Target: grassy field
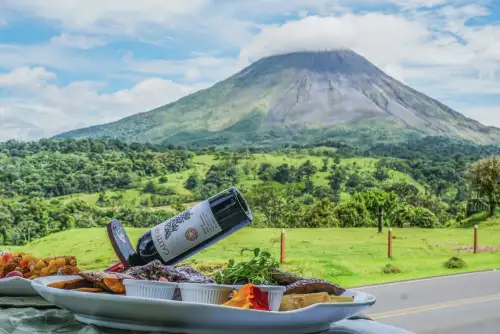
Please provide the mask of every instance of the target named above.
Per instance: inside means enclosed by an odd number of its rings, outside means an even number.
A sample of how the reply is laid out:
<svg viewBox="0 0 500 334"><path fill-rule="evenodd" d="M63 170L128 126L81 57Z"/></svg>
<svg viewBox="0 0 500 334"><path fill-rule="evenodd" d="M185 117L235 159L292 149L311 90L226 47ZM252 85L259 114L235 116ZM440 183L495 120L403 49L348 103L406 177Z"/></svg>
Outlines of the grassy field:
<svg viewBox="0 0 500 334"><path fill-rule="evenodd" d="M472 245L473 237L473 229L395 229L393 233L393 259L387 259L387 233L379 234L373 229L291 229L286 231L286 240L287 244L285 269L308 277L323 278L347 287L470 271L496 268L500 268L500 252L492 253L459 253L469 266L464 269L454 270L444 268L443 263L452 256L457 255L455 248ZM55 234L16 249L44 256L57 255L76 255L82 269L103 269L117 261L106 235L105 228L99 229L78 229ZM242 259L238 251L243 248L255 248L268 249L279 259L279 243L280 229L255 229L247 228L196 255L188 262L196 267L208 269L226 263L229 258ZM500 222L480 228L479 245L500 246ZM383 274L382 269L388 262L402 270L401 274ZM144 231L143 229L126 229L133 244Z"/></svg>
<svg viewBox="0 0 500 334"><path fill-rule="evenodd" d="M312 180L316 186L328 186L328 172L320 172L323 162L323 157L307 155L300 155L292 156L274 153L276 154L254 154L248 159L242 159L238 162L240 166L247 164L258 168L263 163L269 163L276 167L285 163L289 165L297 167L309 160L317 167L318 171L314 176ZM193 157L192 164L192 168L184 171L167 175L168 181L166 185L174 190L176 194L183 196L188 196L192 193L184 187L185 184L190 175L195 174L202 178L211 166L220 162L212 155L202 155ZM139 185L138 189L121 190L113 191L107 190L106 194L110 197L122 195L120 204L139 205L142 199L152 196L144 193L140 190L149 180L144 179ZM378 159L370 158L350 158L341 160L340 165L353 169L356 168L360 174L368 173L372 174L375 170ZM424 187L408 175L400 172L391 170L389 172L390 178L393 182L404 181L414 185L422 191L424 191ZM81 199L90 204L95 204L99 197L98 193L92 194L76 194L60 197L65 201L69 201L75 199ZM255 184L262 182L254 172L247 175L243 175L240 181L236 186L243 189L248 188ZM348 192L343 192L340 197L343 201L348 200L349 196ZM172 211L170 207L156 207L156 209L168 210ZM329 159L329 165L333 164L333 159Z"/></svg>

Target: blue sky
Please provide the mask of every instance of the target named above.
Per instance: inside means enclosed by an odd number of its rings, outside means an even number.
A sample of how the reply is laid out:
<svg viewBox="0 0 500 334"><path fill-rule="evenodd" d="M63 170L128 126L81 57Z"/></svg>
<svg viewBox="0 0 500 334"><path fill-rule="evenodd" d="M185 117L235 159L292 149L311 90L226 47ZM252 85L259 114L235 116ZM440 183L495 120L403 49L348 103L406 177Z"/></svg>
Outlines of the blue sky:
<svg viewBox="0 0 500 334"><path fill-rule="evenodd" d="M294 51L351 48L397 79L437 99L469 117L488 125L500 126L500 1L431 0L140 0L4 0L0 4L0 141L12 138L26 140L49 136L75 128L112 121L165 104L210 85L236 72L261 57Z"/></svg>

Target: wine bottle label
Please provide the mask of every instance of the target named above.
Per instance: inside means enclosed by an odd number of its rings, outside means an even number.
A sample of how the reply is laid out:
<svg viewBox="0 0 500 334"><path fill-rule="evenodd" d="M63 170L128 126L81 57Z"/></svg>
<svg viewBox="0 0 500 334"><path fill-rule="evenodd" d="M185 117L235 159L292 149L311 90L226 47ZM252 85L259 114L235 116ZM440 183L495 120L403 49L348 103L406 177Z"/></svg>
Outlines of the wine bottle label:
<svg viewBox="0 0 500 334"><path fill-rule="evenodd" d="M215 218L213 214L208 201L204 201L172 218L158 225L151 230L153 241L156 248L162 259L166 262L206 240L221 232L222 230Z"/></svg>

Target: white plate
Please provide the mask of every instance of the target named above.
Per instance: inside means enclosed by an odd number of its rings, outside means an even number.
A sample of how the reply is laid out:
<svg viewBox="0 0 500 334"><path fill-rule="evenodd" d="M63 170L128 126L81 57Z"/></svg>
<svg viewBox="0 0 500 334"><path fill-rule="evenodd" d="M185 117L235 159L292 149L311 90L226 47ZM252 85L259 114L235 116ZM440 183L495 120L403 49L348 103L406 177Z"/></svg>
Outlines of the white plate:
<svg viewBox="0 0 500 334"><path fill-rule="evenodd" d="M316 304L303 309L286 312L274 312L242 309L215 305L200 304L177 301L157 300L134 297L80 292L52 288L45 286L56 281L71 279L79 276L50 276L36 279L32 281L33 288L38 291L40 295L57 306L68 310L74 313L77 320L88 324L121 329L149 331L161 331L192 334L229 333L250 334L248 333L298 334L315 333L327 330L331 323L345 319L361 312L375 303L375 297L364 292L352 291L346 291L345 296L354 296L355 302L351 303L336 303Z"/></svg>
<svg viewBox="0 0 500 334"><path fill-rule="evenodd" d="M39 294L33 289L32 284L31 286L32 281L21 277L11 277L5 278L0 279L0 296L35 296Z"/></svg>

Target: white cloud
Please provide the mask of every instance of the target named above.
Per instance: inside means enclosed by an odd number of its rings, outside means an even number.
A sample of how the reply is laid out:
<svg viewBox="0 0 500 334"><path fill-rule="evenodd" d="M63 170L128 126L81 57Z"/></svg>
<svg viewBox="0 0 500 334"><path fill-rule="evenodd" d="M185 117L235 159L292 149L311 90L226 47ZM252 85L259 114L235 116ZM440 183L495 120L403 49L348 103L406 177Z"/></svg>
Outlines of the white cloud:
<svg viewBox="0 0 500 334"><path fill-rule="evenodd" d="M67 47L82 49L84 50L93 48L99 46L105 45L107 43L103 39L95 37L82 35L76 35L68 34L63 32L59 35L55 36L50 39L50 43L55 45L59 45Z"/></svg>
<svg viewBox="0 0 500 334"><path fill-rule="evenodd" d="M240 56L244 59L254 59L272 55L301 51L307 51L330 50L342 48L350 48L364 54L371 51L370 61L375 57L379 60L384 60L405 57L408 53L407 48L421 44L427 40L429 33L424 24L393 15L387 15L376 13L369 13L361 15L348 14L343 16L331 17L310 16L302 19L289 21L282 25L265 26L242 50Z"/></svg>
<svg viewBox="0 0 500 334"><path fill-rule="evenodd" d="M452 94L471 93L498 94L500 85L500 40L494 36L500 36L500 27L472 27L464 26L465 22L472 17L484 15L486 11L478 6L468 6L445 10L446 15L440 15L441 24L448 22L454 33L459 33L465 44L445 31L432 29L430 22L420 17L411 18L404 15L375 13L359 14L348 14L329 17L311 16L296 20L292 20L280 25L267 25L240 51L240 59L256 59L267 56L298 51L308 51L329 50L341 48L349 48L363 55L370 61L398 79L419 89L432 96L439 98Z"/></svg>
<svg viewBox="0 0 500 334"><path fill-rule="evenodd" d="M165 0L88 0L84 1L78 0L6 0L6 7L34 16L57 22L67 29L118 34L129 34L137 32L143 25L151 24L160 25L173 25L179 22L174 19L180 16L190 15L199 11L208 4L208 0Z"/></svg>
<svg viewBox="0 0 500 334"><path fill-rule="evenodd" d="M43 80L52 80L56 76L42 68L20 68L0 76L0 83L7 83L12 87L17 88L7 100L0 100L0 141L11 138L30 139L50 136L73 129L117 120L136 113L146 111L176 100L206 86L200 85L183 85L167 80L159 78L151 78L143 80L129 89L125 89L105 94L99 93L100 83L86 82L74 82L66 86L59 86ZM33 83L25 78L35 78L40 83L33 90Z"/></svg>
<svg viewBox="0 0 500 334"><path fill-rule="evenodd" d="M0 87L19 87L26 88L35 87L45 83L47 81L55 78L57 76L53 73L48 71L42 67L28 68L30 67L19 67L8 73L4 74L0 74Z"/></svg>

